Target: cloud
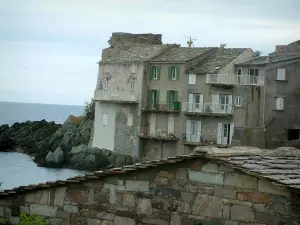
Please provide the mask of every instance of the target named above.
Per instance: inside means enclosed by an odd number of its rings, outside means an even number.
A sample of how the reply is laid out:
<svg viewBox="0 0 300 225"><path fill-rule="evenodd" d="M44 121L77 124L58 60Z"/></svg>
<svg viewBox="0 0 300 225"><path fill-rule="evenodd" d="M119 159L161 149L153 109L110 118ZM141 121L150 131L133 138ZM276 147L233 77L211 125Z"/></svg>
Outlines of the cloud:
<svg viewBox="0 0 300 225"><path fill-rule="evenodd" d="M300 16L298 12L300 5L299 0L290 0L282 1L268 0L262 1L258 0L244 1L232 0L228 1L218 0L150 0L91 0L87 1L77 0L54 0L50 1L42 0L2 0L0 6L0 47L1 51L0 60L0 100L31 101L66 104L72 102L72 104L82 104L83 101L92 97L95 86L98 67L96 63L100 58L102 49L108 46L107 41L113 32L119 31L137 33L162 33L164 43L179 43L185 46L187 41L185 36L191 36L198 39L194 42L196 46L218 46L222 43L226 43L228 47L248 47L262 51L266 54L274 50L275 44L286 44L295 40L300 36Z"/></svg>

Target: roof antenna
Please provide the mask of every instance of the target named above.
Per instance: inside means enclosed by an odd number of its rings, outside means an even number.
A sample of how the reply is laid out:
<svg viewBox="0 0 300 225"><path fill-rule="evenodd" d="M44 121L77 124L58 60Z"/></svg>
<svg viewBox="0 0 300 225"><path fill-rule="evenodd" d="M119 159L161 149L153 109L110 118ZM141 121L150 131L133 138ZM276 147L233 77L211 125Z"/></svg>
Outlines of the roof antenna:
<svg viewBox="0 0 300 225"><path fill-rule="evenodd" d="M191 37L186 37L186 36L184 37L189 39L187 42L189 48L194 47L193 42L194 41L196 41L196 39L194 39L190 36Z"/></svg>

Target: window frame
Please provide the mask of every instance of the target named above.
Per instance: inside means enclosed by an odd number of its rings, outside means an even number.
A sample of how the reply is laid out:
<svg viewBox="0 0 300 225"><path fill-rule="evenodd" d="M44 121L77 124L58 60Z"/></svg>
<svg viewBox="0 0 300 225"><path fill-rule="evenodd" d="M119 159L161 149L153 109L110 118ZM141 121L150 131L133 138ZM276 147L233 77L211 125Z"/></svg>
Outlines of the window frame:
<svg viewBox="0 0 300 225"><path fill-rule="evenodd" d="M172 81L177 80L177 67L173 66L171 68L171 79L174 80Z"/></svg>
<svg viewBox="0 0 300 225"><path fill-rule="evenodd" d="M158 67L157 66L153 66L153 72L152 70L153 74L152 73L153 80L158 80Z"/></svg>
<svg viewBox="0 0 300 225"><path fill-rule="evenodd" d="M196 74L193 73L189 73L189 77L188 82L189 85L195 85L196 83Z"/></svg>
<svg viewBox="0 0 300 225"><path fill-rule="evenodd" d="M276 81L286 81L286 68L277 68L276 79ZM284 78L282 79L278 79L281 77L278 76L279 74L280 69L282 71L283 70L284 72L283 76L284 74Z"/></svg>
<svg viewBox="0 0 300 225"><path fill-rule="evenodd" d="M108 113L103 113L102 116L102 126L107 126L108 124Z"/></svg>
<svg viewBox="0 0 300 225"><path fill-rule="evenodd" d="M236 96L235 99L235 106L240 107L242 106L242 101L243 97L241 96Z"/></svg>
<svg viewBox="0 0 300 225"><path fill-rule="evenodd" d="M276 97L275 98L275 110L278 111L283 111L284 109L284 101L285 101L284 97L280 96ZM283 101L278 103L277 101L280 100L280 99ZM282 107L277 107L278 105Z"/></svg>

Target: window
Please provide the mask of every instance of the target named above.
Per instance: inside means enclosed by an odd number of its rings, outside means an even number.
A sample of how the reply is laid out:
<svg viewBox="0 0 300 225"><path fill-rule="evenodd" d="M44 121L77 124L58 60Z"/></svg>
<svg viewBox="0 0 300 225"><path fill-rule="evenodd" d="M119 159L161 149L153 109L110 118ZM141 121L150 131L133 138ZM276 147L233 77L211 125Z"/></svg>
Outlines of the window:
<svg viewBox="0 0 300 225"><path fill-rule="evenodd" d="M286 69L284 68L278 68L277 71L277 76L276 80L286 80Z"/></svg>
<svg viewBox="0 0 300 225"><path fill-rule="evenodd" d="M221 105L221 109L223 110L227 110L228 109L229 99L229 95L220 95L220 100L219 100Z"/></svg>
<svg viewBox="0 0 300 225"><path fill-rule="evenodd" d="M196 74L189 74L189 84L196 84Z"/></svg>
<svg viewBox="0 0 300 225"><path fill-rule="evenodd" d="M131 81L130 84L130 90L133 91L134 91L135 87L135 81Z"/></svg>
<svg viewBox="0 0 300 225"><path fill-rule="evenodd" d="M223 124L223 135L224 137L228 137L229 128L230 124Z"/></svg>
<svg viewBox="0 0 300 225"><path fill-rule="evenodd" d="M252 76L258 76L258 71L259 73L258 69L249 69L249 75Z"/></svg>
<svg viewBox="0 0 300 225"><path fill-rule="evenodd" d="M168 69L168 74L169 80L179 80L179 73L180 67L178 66L170 66Z"/></svg>
<svg viewBox="0 0 300 225"><path fill-rule="evenodd" d="M200 106L200 100L201 102L200 98L201 100L201 94L194 94L193 97L194 103L194 107L198 109Z"/></svg>
<svg viewBox="0 0 300 225"><path fill-rule="evenodd" d="M191 134L193 135L197 135L198 121L194 120L192 120L191 123Z"/></svg>
<svg viewBox="0 0 300 225"><path fill-rule="evenodd" d="M287 134L287 139L290 140L300 140L300 129L288 129Z"/></svg>
<svg viewBox="0 0 300 225"><path fill-rule="evenodd" d="M242 96L236 96L236 98L235 105L238 106L242 106Z"/></svg>
<svg viewBox="0 0 300 225"><path fill-rule="evenodd" d="M242 75L242 68L237 68L237 75Z"/></svg>
<svg viewBox="0 0 300 225"><path fill-rule="evenodd" d="M151 66L150 69L150 80L159 80L160 78L160 67L158 66Z"/></svg>
<svg viewBox="0 0 300 225"><path fill-rule="evenodd" d="M103 119L102 124L103 126L107 126L108 122L108 114L107 113L103 113Z"/></svg>
<svg viewBox="0 0 300 225"><path fill-rule="evenodd" d="M133 124L133 115L131 114L127 114L127 126L132 126Z"/></svg>
<svg viewBox="0 0 300 225"><path fill-rule="evenodd" d="M282 97L277 97L276 100L276 110L283 110L284 108L284 98Z"/></svg>
<svg viewBox="0 0 300 225"><path fill-rule="evenodd" d="M109 84L109 82L108 81L104 81L103 84L103 88L104 90L108 90Z"/></svg>

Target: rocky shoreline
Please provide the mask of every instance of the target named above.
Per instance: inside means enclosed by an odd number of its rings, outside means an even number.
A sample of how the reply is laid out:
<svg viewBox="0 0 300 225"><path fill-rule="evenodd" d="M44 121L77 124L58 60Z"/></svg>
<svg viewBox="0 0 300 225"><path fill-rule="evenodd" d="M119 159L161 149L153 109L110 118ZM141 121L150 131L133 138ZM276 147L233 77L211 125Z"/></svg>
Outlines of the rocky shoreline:
<svg viewBox="0 0 300 225"><path fill-rule="evenodd" d="M52 122L48 122L44 120L40 121L29 121L21 123L15 123L11 126L5 125L0 125L0 152L9 151L18 152L33 156L36 164L43 167L60 168L70 168L80 170L93 170L110 168L133 164L133 160L131 156L117 154L105 149L93 148L91 147L93 131L93 120L82 116L78 117L70 116L63 125Z"/></svg>

